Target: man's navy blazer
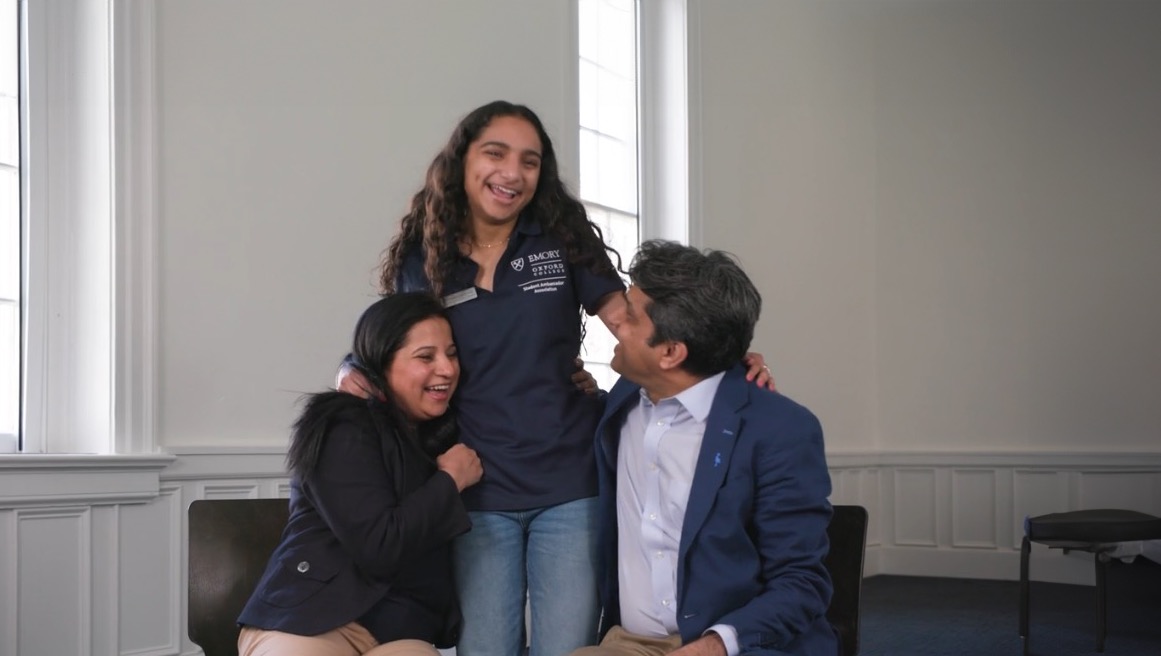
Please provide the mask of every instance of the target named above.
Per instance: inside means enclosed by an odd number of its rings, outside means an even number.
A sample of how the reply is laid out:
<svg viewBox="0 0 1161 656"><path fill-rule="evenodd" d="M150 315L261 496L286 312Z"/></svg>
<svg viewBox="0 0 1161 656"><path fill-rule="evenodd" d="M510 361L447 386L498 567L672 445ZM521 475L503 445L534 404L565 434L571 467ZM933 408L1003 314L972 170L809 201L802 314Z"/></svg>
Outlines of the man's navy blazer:
<svg viewBox="0 0 1161 656"><path fill-rule="evenodd" d="M740 654L792 654L798 656L837 656L840 643L826 616L833 588L823 561L828 550L827 529L832 511L828 499L831 490L820 423L810 411L781 395L745 381L745 369L737 365L725 373L713 402L694 473L680 539L677 578L677 621L683 644L696 640L713 624L730 624L737 630ZM640 387L623 378L611 389L596 438L601 508L601 600L604 607L602 630L620 622L617 561L616 460L626 413L638 403Z"/></svg>

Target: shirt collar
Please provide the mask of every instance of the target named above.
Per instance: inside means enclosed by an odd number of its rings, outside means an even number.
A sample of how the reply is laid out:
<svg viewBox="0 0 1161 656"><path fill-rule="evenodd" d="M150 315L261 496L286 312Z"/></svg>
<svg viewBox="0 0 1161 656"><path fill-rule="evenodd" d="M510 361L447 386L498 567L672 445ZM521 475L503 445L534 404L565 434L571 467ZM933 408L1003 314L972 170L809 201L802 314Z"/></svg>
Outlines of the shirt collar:
<svg viewBox="0 0 1161 656"><path fill-rule="evenodd" d="M711 409L718 388L724 376L724 371L702 380L679 393L672 398L679 402L696 421L704 423ZM640 391L642 403L647 406L651 404L644 387ZM662 403L668 399L661 399Z"/></svg>

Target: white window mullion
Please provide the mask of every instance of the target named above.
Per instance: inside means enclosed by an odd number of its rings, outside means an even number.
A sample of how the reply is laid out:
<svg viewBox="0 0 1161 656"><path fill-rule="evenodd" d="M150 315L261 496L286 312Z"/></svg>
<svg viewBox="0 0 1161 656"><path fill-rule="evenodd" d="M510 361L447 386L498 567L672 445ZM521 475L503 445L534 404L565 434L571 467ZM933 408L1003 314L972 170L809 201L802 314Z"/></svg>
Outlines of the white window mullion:
<svg viewBox="0 0 1161 656"><path fill-rule="evenodd" d="M0 453L11 453L17 451L20 413L20 227L19 76L19 6L17 0L0 0Z"/></svg>
<svg viewBox="0 0 1161 656"><path fill-rule="evenodd" d="M688 63L687 0L651 0L639 3L639 54L640 160L649 164L640 167L640 218L642 239L664 239L690 243L690 198L692 193L690 171L690 104Z"/></svg>
<svg viewBox="0 0 1161 656"><path fill-rule="evenodd" d="M41 453L46 451L48 380L47 370L48 336L48 227L45 221L32 221L29 208L47 208L49 195L45 181L48 177L48 97L42 88L48 80L48 21L46 8L39 3L21 5L25 38L21 74L23 82L21 104L22 143L21 157L25 171L22 181L23 269L22 292L23 299L22 404L23 408L21 429L24 452Z"/></svg>
<svg viewBox="0 0 1161 656"><path fill-rule="evenodd" d="M158 293L156 186L156 16L157 0L136 0L114 3L113 34L114 159L116 268L113 295L115 304L114 329L114 451L121 454L156 452L156 420Z"/></svg>

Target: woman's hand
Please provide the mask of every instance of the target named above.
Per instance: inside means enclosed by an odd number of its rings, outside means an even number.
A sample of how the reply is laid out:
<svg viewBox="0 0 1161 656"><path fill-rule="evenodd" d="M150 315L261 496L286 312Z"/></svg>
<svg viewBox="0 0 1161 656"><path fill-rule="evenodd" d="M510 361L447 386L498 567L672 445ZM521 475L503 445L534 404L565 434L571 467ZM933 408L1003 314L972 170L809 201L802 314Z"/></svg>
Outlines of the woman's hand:
<svg viewBox="0 0 1161 656"><path fill-rule="evenodd" d="M753 381L760 387L764 386L772 391L776 391L775 382L769 368L765 363L764 358L761 353L749 352L743 357L743 363L747 365L746 381Z"/></svg>
<svg viewBox="0 0 1161 656"><path fill-rule="evenodd" d="M571 379L575 386L581 391L589 395L596 395L599 391L598 384L594 377L584 367L584 361L579 357L574 360L578 371L572 374Z"/></svg>
<svg viewBox="0 0 1161 656"><path fill-rule="evenodd" d="M455 444L442 454L438 456L436 460L438 469L446 472L452 478L460 492L478 482L482 477L482 464L476 452L472 449L462 444Z"/></svg>

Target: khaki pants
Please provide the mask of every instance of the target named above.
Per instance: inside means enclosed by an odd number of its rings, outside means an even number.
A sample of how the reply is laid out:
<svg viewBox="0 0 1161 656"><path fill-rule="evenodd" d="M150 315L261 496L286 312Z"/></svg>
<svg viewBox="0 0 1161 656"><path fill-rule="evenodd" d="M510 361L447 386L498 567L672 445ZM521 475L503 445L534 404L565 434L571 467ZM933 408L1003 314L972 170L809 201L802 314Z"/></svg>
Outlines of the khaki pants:
<svg viewBox="0 0 1161 656"><path fill-rule="evenodd" d="M239 637L238 646L239 656L440 656L432 644L418 640L399 640L380 645L366 629L356 622L351 623L320 635L304 636L243 626Z"/></svg>
<svg viewBox="0 0 1161 656"><path fill-rule="evenodd" d="M681 646L681 638L678 634L660 638L655 638L633 634L617 625L612 627L598 646L585 647L573 652L571 656L663 656L675 650Z"/></svg>

